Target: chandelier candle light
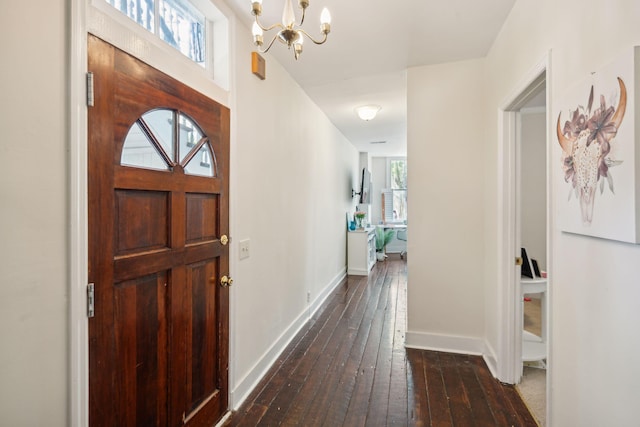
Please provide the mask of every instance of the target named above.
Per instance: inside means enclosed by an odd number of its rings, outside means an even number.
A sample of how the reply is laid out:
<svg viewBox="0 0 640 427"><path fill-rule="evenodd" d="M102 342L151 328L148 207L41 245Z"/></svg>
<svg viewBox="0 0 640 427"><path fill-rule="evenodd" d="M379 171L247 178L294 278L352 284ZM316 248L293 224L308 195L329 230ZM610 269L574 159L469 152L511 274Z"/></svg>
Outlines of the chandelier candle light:
<svg viewBox="0 0 640 427"><path fill-rule="evenodd" d="M302 51L303 47L304 36L308 37L312 42L319 45L325 42L330 31L331 17L328 10L324 8L321 15L321 21L320 30L323 36L321 40L316 40L300 27L304 24L305 12L309 4L309 0L298 0L299 7L303 10L300 22L297 26L294 11L292 4L292 0L285 0L285 4L282 19L282 23L277 23L268 27L264 27L259 21L259 17L262 12L262 0L252 0L252 13L255 17L255 21L252 28L253 39L256 46L262 47L264 41L263 37L263 33L277 28L280 29L262 52L263 53L267 52L271 47L276 39L287 45L290 50L293 45L295 59L297 60Z"/></svg>

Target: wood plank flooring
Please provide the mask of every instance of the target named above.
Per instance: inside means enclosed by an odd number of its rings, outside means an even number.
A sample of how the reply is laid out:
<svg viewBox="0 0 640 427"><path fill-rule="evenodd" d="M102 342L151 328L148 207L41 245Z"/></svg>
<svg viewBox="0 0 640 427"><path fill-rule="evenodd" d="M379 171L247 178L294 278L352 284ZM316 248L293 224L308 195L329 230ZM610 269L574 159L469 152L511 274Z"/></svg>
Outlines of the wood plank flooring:
<svg viewBox="0 0 640 427"><path fill-rule="evenodd" d="M226 421L224 426L489 426L533 426L537 425L513 386L503 385L493 378L481 357L403 348L406 317L406 262L397 258L378 263L369 277L349 276L334 292L284 352L239 410Z"/></svg>

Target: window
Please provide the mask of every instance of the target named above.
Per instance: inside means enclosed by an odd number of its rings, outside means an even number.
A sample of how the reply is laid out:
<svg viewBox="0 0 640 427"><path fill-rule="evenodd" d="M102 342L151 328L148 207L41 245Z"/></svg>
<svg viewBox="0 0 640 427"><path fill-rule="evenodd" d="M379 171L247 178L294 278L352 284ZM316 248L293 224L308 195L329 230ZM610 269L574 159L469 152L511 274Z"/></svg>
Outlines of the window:
<svg viewBox="0 0 640 427"><path fill-rule="evenodd" d="M126 136L121 156L121 165L150 169L168 171L176 165L181 165L187 175L195 175L209 177L215 177L217 172L214 152L207 137L193 120L179 111L167 109L157 109L146 112L134 122Z"/></svg>
<svg viewBox="0 0 640 427"><path fill-rule="evenodd" d="M165 42L175 48L193 61L204 67L206 58L206 47L205 38L206 20L204 15L186 0L104 0L109 4L127 16L139 25L157 36Z"/></svg>
<svg viewBox="0 0 640 427"><path fill-rule="evenodd" d="M387 164L388 190L384 192L385 216L385 222L403 222L407 220L407 162L405 158L390 158Z"/></svg>
<svg viewBox="0 0 640 427"><path fill-rule="evenodd" d="M229 103L230 77L230 53L231 27L229 18L233 13L222 0L90 0L87 12L87 31L107 41L114 46L142 60L153 67L181 81L189 86L218 100L225 104Z"/></svg>

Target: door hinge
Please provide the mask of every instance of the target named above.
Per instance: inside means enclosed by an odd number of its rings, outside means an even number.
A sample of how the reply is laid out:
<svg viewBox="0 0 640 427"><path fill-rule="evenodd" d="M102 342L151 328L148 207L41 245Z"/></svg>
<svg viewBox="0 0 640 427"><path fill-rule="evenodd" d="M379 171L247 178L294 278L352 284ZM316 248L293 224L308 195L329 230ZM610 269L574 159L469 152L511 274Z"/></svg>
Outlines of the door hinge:
<svg viewBox="0 0 640 427"><path fill-rule="evenodd" d="M94 283L89 283L87 287L87 317L89 318L93 318L95 313L95 294Z"/></svg>
<svg viewBox="0 0 640 427"><path fill-rule="evenodd" d="M92 72L87 72L86 80L87 102L87 106L92 107L94 106L94 77Z"/></svg>

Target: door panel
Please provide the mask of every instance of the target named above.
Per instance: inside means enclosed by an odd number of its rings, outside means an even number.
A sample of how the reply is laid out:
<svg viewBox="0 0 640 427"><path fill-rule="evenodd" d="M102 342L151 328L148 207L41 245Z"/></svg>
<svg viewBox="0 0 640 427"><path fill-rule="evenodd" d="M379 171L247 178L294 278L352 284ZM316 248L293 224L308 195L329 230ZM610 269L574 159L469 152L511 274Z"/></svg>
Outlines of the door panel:
<svg viewBox="0 0 640 427"><path fill-rule="evenodd" d="M125 190L115 190L116 256L120 256L169 247L168 225L169 193L165 192Z"/></svg>
<svg viewBox="0 0 640 427"><path fill-rule="evenodd" d="M214 240L216 236L217 220L216 215L208 215L207 212L218 212L218 199L217 195L211 194L186 194L186 243L191 244Z"/></svg>
<svg viewBox="0 0 640 427"><path fill-rule="evenodd" d="M118 424L124 426L149 426L164 425L161 420L167 420L167 407L166 394L161 390L166 389L168 340L165 310L167 302L166 288L167 280L167 272L160 272L156 274L115 284L115 293L114 326L118 376L119 380L119 406L124 409L119 418Z"/></svg>
<svg viewBox="0 0 640 427"><path fill-rule="evenodd" d="M229 110L95 37L89 35L89 71L94 73L95 106L89 109L88 163L89 167L89 277L96 290L95 317L89 320L89 363L90 425L95 426L150 426L213 425L227 411L228 379L228 289L220 286L219 276L229 274L229 248L220 242L220 236L228 234ZM126 140L127 153L122 155Z"/></svg>
<svg viewBox="0 0 640 427"><path fill-rule="evenodd" d="M187 281L190 285L191 303L190 311L192 315L189 320L188 341L187 349L191 362L188 368L187 376L191 379L187 402L188 402L189 414L216 391L217 366L207 355L217 353L217 344L215 338L215 325L211 320L216 319L216 310L210 295L211 289L216 287L215 279L217 275L215 263L209 262L203 262L187 266Z"/></svg>

